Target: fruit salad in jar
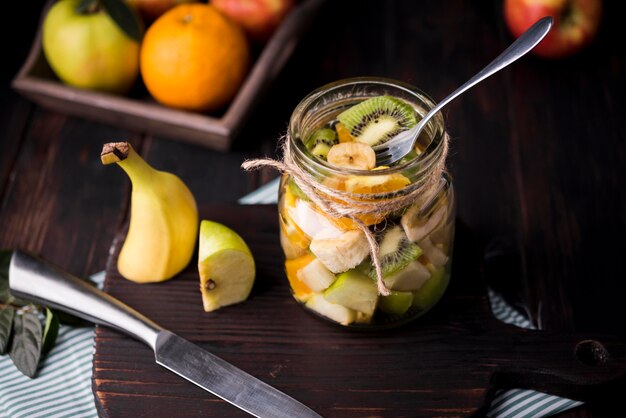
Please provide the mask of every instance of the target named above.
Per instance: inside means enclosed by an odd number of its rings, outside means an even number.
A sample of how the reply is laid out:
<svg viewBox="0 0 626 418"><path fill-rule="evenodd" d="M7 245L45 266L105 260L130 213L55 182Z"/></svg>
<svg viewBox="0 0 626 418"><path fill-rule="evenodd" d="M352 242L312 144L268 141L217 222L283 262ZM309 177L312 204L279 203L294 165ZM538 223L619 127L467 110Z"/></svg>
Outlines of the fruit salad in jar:
<svg viewBox="0 0 626 418"><path fill-rule="evenodd" d="M443 117L434 118L420 136L413 151L401 160L389 166L377 166L373 147L414 126L433 104L427 96L417 90L408 89L402 85L399 95L389 94L389 80L358 80L354 82L381 83L386 85L385 94L377 95L378 89L365 89L359 94L347 95L340 90L332 97L332 89L324 89L303 101L295 111L290 124L294 161L315 180L314 186L323 186L350 197L350 204L386 202L407 195L401 205L388 210L342 217L333 216L316 203L320 198L336 204L348 204L321 193L305 193L296 178L289 174L283 174L279 194L280 241L285 255L285 270L293 297L308 310L327 320L349 327L372 328L395 326L419 317L435 305L443 295L449 283L455 218L454 196L450 179L445 173L437 172L436 159L442 155ZM372 260L372 249L363 230L356 223L355 218L366 226L378 245L378 258L385 287L390 291L388 295L381 294L377 285L378 276ZM410 193L434 175L438 180L423 193ZM335 84L340 89L352 81Z"/></svg>

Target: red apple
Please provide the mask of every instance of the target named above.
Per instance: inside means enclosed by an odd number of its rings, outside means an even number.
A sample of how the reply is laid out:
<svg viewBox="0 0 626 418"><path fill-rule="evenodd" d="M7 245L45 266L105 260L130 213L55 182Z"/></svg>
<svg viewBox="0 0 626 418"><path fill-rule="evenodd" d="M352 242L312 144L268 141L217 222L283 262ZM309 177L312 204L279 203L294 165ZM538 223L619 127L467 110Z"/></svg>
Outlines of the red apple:
<svg viewBox="0 0 626 418"><path fill-rule="evenodd" d="M255 41L262 42L266 41L276 29L284 18L294 5L294 0L210 0L212 4L223 13L242 26L251 39Z"/></svg>
<svg viewBox="0 0 626 418"><path fill-rule="evenodd" d="M594 39L598 31L602 15L602 0L504 0L504 17L509 30L513 36L518 37L541 17L550 16L554 19L554 26L548 35L532 50L534 54L547 58L560 58L572 55L582 49Z"/></svg>

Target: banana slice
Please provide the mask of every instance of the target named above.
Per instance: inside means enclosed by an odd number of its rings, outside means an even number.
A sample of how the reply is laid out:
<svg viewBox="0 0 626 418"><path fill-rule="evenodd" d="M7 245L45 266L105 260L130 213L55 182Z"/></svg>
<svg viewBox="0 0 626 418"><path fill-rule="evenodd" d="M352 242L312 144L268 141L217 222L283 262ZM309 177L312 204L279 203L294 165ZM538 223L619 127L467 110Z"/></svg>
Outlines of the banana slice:
<svg viewBox="0 0 626 418"><path fill-rule="evenodd" d="M366 258L369 253L369 248L367 239L362 231L358 230L351 230L343 233L339 238L315 239L311 242L310 247L311 252L317 256L324 266L334 273L339 273L344 272L358 265Z"/></svg>
<svg viewBox="0 0 626 418"><path fill-rule="evenodd" d="M287 207L287 212L289 216L293 221L295 225L309 237L314 238L338 238L344 232L339 228L330 220L325 216L316 210L313 204L300 199L296 199L295 207Z"/></svg>
<svg viewBox="0 0 626 418"><path fill-rule="evenodd" d="M447 212L446 206L441 206L431 214L420 218L419 213L421 208L418 203L407 210L401 219L401 224L406 234L410 241L416 242L421 240L437 228L437 227L443 220Z"/></svg>
<svg viewBox="0 0 626 418"><path fill-rule="evenodd" d="M443 250L433 243L429 237L427 237L417 243L421 249L422 248L424 254L432 264L436 267L440 267L444 265L448 261L448 257Z"/></svg>
<svg viewBox="0 0 626 418"><path fill-rule="evenodd" d="M297 272L297 277L311 289L315 292L321 292L330 286L335 280L336 276L325 267L318 259L315 259Z"/></svg>
<svg viewBox="0 0 626 418"><path fill-rule="evenodd" d="M412 291L420 289L431 276L431 272L423 265L418 261L414 261L401 271L383 279L385 284L390 289L396 291Z"/></svg>
<svg viewBox="0 0 626 418"><path fill-rule="evenodd" d="M374 151L371 146L362 143L354 142L344 142L332 146L328 152L327 157L328 163L340 167L364 170L370 170L374 168L376 164L376 156Z"/></svg>
<svg viewBox="0 0 626 418"><path fill-rule="evenodd" d="M280 231L279 235L280 239L280 243L287 259L297 258L306 254L310 241L309 237L295 225L287 220L283 216L279 216Z"/></svg>
<svg viewBox="0 0 626 418"><path fill-rule="evenodd" d="M344 306L327 301L322 294L313 294L311 298L306 303L307 307L328 318L343 325L348 325L357 319L357 312Z"/></svg>

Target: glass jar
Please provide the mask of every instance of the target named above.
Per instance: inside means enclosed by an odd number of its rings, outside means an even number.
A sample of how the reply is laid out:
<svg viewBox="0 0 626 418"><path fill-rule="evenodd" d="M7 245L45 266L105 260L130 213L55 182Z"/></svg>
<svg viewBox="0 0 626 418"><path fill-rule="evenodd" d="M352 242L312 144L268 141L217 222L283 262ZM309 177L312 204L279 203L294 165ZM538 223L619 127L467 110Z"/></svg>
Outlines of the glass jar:
<svg viewBox="0 0 626 418"><path fill-rule="evenodd" d="M379 78L350 78L325 85L305 97L294 110L288 128L289 153L294 164L314 179L314 187L323 185L341 193L348 190L362 202L385 202L405 195L409 200L387 212L354 215L367 226L377 241L384 282L391 294L385 297L378 291L376 274L365 235L349 217L336 218L328 214L304 192L292 175L284 174L281 180L278 205L280 228L280 241L286 258L285 269L293 297L307 310L327 320L352 328L384 328L400 325L421 316L435 305L444 293L449 283L454 233L455 207L453 186L450 177L436 165L445 157L444 122L441 113L432 118L420 135L415 150L402 160L390 167L362 170L338 168L311 154L304 140L320 127L333 126L339 113L368 98L384 95L396 97L411 105L419 118L427 113L435 104L432 99L416 88L398 81ZM435 185L423 193L412 193L427 181L434 181ZM346 204L330 197L332 203Z"/></svg>

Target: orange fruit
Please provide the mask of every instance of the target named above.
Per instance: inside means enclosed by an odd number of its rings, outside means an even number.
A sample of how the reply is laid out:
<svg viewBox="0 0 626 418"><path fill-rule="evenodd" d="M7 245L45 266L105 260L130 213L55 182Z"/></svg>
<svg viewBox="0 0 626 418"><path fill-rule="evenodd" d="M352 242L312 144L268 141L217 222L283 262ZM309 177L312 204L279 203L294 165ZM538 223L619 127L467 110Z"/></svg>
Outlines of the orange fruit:
<svg viewBox="0 0 626 418"><path fill-rule="evenodd" d="M213 111L218 110L230 102L240 87L247 73L250 59L249 45L241 28L211 5L202 3L190 3L177 5L162 15L148 28L143 40L140 53L140 69L143 80L150 94L159 102L167 106L195 111Z"/></svg>

